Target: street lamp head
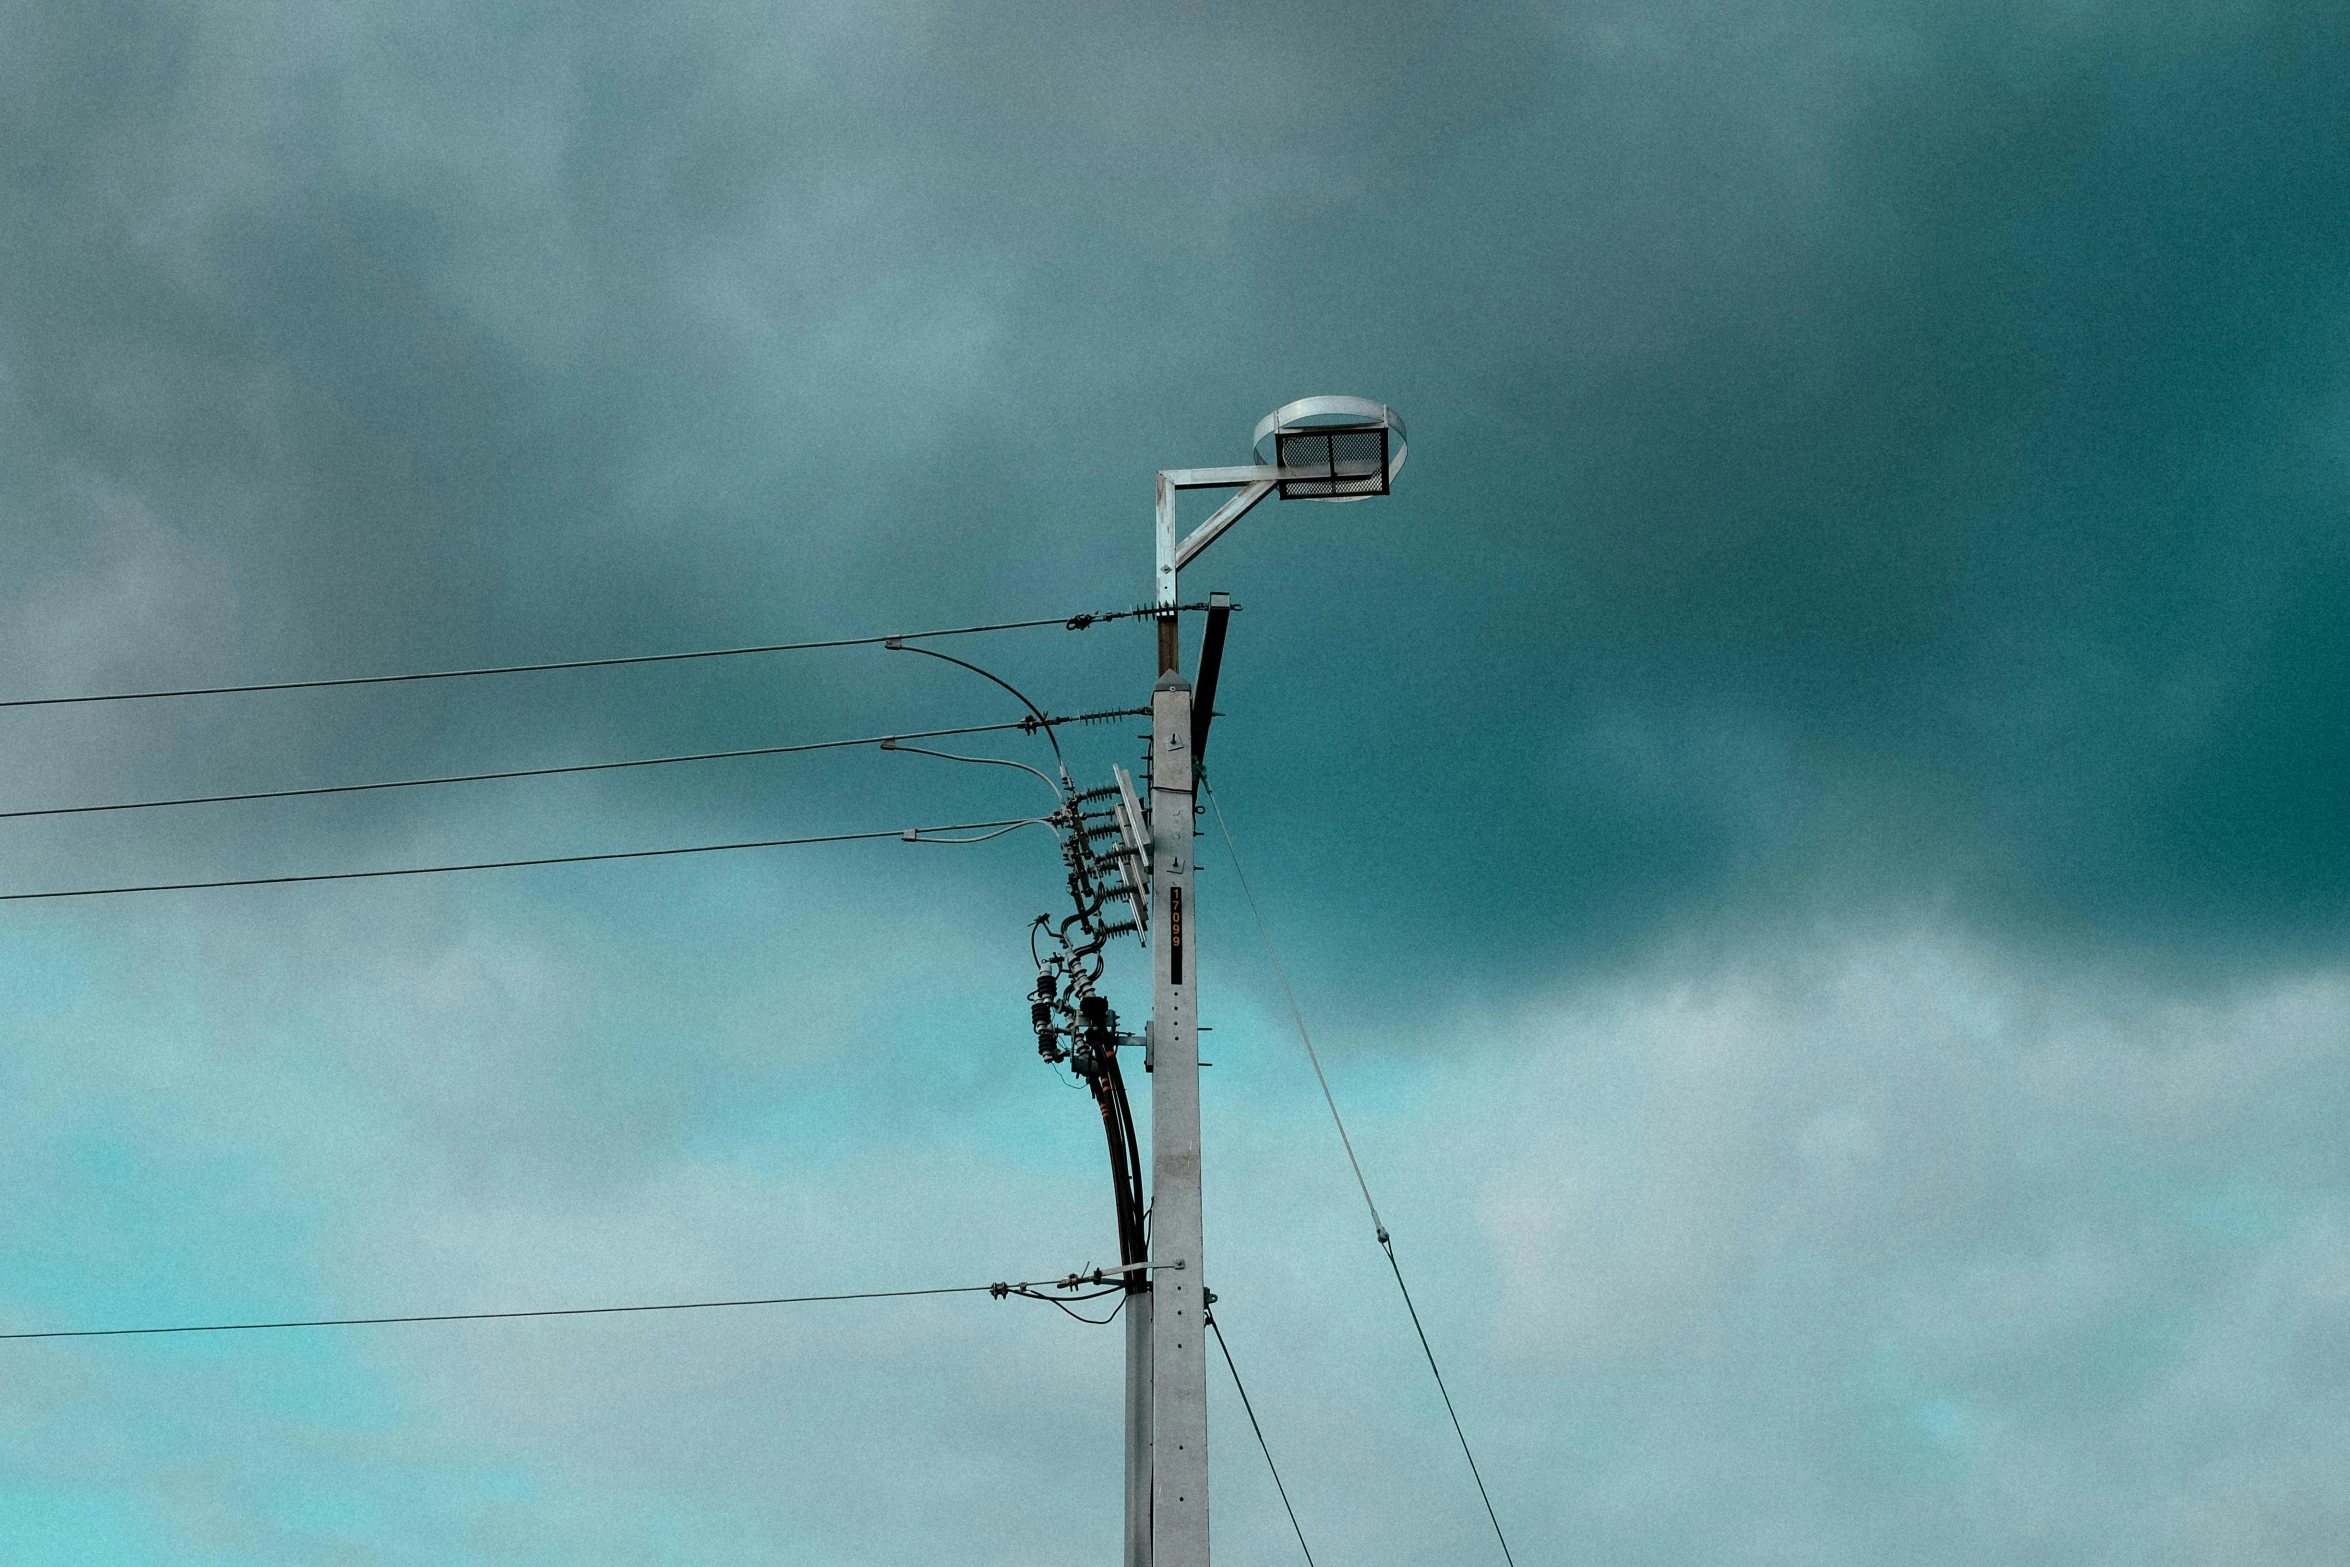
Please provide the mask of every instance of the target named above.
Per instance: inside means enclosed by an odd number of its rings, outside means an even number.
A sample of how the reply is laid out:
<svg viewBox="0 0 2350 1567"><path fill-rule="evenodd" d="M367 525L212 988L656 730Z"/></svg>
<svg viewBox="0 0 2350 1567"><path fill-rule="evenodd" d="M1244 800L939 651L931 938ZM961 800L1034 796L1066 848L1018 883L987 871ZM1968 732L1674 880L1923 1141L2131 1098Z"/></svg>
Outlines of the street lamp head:
<svg viewBox="0 0 2350 1567"><path fill-rule="evenodd" d="M1161 611L1161 672L1176 668L1175 608L1179 572L1242 517L1277 490L1282 497L1345 502L1387 494L1406 457L1404 425L1386 405L1357 397L1321 396L1292 401L1260 421L1255 434L1256 463L1252 466L1161 470L1157 476L1156 540L1157 544L1156 601ZM1231 490L1235 493L1186 536L1176 533L1176 504L1179 493L1188 490Z"/></svg>
<svg viewBox="0 0 2350 1567"><path fill-rule="evenodd" d="M1267 415L1256 427L1254 446L1258 462L1299 474L1279 482L1280 497L1330 501L1350 501L1388 494L1393 477L1404 465L1407 449L1403 424L1385 404L1351 396L1320 396L1296 400Z"/></svg>

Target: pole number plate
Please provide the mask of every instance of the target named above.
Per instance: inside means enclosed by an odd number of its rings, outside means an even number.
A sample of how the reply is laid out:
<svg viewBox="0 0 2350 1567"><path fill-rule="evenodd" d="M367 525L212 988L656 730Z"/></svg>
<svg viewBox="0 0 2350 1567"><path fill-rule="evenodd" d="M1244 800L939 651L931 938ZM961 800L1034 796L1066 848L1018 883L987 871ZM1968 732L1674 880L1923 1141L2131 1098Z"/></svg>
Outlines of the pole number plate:
<svg viewBox="0 0 2350 1567"><path fill-rule="evenodd" d="M1172 984L1184 984L1185 934L1183 896L1183 889L1179 884L1169 887L1169 916L1170 978Z"/></svg>

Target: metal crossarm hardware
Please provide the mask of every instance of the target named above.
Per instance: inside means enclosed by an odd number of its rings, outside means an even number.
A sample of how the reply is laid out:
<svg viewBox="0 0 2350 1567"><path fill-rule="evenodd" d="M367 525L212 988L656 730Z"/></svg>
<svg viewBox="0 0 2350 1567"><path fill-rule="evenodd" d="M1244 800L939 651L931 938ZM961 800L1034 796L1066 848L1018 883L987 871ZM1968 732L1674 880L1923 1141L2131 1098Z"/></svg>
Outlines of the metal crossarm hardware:
<svg viewBox="0 0 2350 1567"><path fill-rule="evenodd" d="M1119 793L1114 809L1123 846L1122 863L1126 892L1134 909L1138 931L1146 940L1149 931L1148 870L1151 842L1150 829L1136 794L1132 778L1122 766L1113 769Z"/></svg>

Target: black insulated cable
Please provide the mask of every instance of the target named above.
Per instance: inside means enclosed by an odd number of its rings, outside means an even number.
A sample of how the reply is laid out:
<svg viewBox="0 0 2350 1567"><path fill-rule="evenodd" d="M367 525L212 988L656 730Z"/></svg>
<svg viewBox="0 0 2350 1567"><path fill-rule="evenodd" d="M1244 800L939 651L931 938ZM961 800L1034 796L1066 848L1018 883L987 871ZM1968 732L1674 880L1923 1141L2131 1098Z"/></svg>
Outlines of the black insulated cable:
<svg viewBox="0 0 2350 1567"><path fill-rule="evenodd" d="M1025 1298L1040 1300L1052 1305L1074 1320L1093 1326L1106 1326L1113 1323L1126 1304L1124 1289L1101 1291L1091 1295L1070 1298L1081 1300L1098 1298L1103 1295L1116 1294L1120 1296L1118 1304L1103 1318L1091 1318L1075 1311L1062 1298L1045 1295L1037 1291L1021 1289L1010 1292Z"/></svg>
<svg viewBox="0 0 2350 1567"><path fill-rule="evenodd" d="M1097 1063L1086 1072L1087 1083L1101 1113L1111 1165L1121 1265L1131 1266L1146 1261L1140 1198L1142 1188L1136 1139L1130 1107L1113 1047L1102 1050ZM1148 1288L1147 1273L1140 1269L1125 1274L1124 1290L1134 1294Z"/></svg>
<svg viewBox="0 0 2350 1567"><path fill-rule="evenodd" d="M1130 1101L1116 1057L1113 1050L1107 1059L1104 1072L1123 1135L1124 1157L1128 1172L1133 1256L1121 1260L1131 1264L1146 1262L1148 1255L1147 1212L1143 1200L1144 1187L1135 1124ZM1126 1276L1128 1293L1138 1293L1148 1288L1148 1271L1140 1268Z"/></svg>
<svg viewBox="0 0 2350 1567"><path fill-rule="evenodd" d="M979 666L932 649L908 645L904 638L890 638L884 644L892 651L915 652L945 661L979 675L1004 690L1026 707L1037 725L1041 727L1054 750L1057 763L1062 761L1057 739L1043 711L1020 691L1002 678Z"/></svg>
<svg viewBox="0 0 2350 1567"><path fill-rule="evenodd" d="M1101 1116L1112 1167L1114 1207L1121 1265L1139 1261L1135 1200L1131 1169L1127 1161L1124 1131L1118 1123L1117 1109L1106 1084L1107 1071L1097 1068L1086 1072L1086 1080ZM1135 1276L1127 1275L1127 1287L1131 1288L1136 1281Z"/></svg>

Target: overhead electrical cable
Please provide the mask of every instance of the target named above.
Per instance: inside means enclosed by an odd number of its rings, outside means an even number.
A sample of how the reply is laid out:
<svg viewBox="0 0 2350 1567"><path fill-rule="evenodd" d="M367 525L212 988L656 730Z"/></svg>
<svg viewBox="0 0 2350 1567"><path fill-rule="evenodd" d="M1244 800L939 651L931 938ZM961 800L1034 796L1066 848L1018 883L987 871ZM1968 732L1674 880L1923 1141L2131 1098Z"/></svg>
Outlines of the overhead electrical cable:
<svg viewBox="0 0 2350 1567"><path fill-rule="evenodd" d="M1052 1305L1074 1320L1087 1325L1110 1326L1125 1308L1129 1293L1121 1286L1087 1295L1068 1298L1078 1300L1086 1300L1114 1294L1119 1297L1119 1303L1103 1318L1093 1318L1073 1310L1063 1299L1023 1288L1016 1288L1010 1292L1029 1298L1042 1300Z"/></svg>
<svg viewBox="0 0 2350 1567"><path fill-rule="evenodd" d="M1313 1558L1267 1443L1214 1312L1211 1307L1206 1314L1206 1323L1214 1335L1244 1409L1268 1466L1308 1567L1312 1567Z"/></svg>
<svg viewBox="0 0 2350 1567"><path fill-rule="evenodd" d="M1033 766L1002 758L968 756L908 745L894 739L882 742L882 749L966 763L1012 767L1030 773L1043 781L1061 803L1066 803L1062 788L1048 775ZM1128 710L1119 716L1140 716L1148 713L1147 709ZM1022 725L1013 724L998 727L1017 728Z"/></svg>
<svg viewBox="0 0 2350 1567"><path fill-rule="evenodd" d="M1051 1288L1070 1291L1102 1282L1099 1270L1048 1280L909 1289L609 1306L556 1308L115 1328L0 1332L0 1341L222 1333L365 1326L443 1323L671 1312L985 1293L1000 1299L1015 1295L1059 1305L1061 1298L1040 1293ZM1084 1300L1119 1291L1094 1289L1067 1298Z"/></svg>
<svg viewBox="0 0 2350 1567"><path fill-rule="evenodd" d="M1057 763L1062 759L1056 736L1046 723L1043 711L1020 691L1002 678L977 665L928 648L908 646L903 638L891 638L885 644L893 651L915 652L948 662L978 675L1005 690L1028 709L1034 722L1044 727L1044 733L1053 747Z"/></svg>
<svg viewBox="0 0 2350 1567"><path fill-rule="evenodd" d="M58 706L380 685L678 662L756 655L882 645L894 642L1056 626L1080 631L1094 624L1133 618L1161 618L1165 610L1150 608L882 635L741 646L674 652L388 674L48 697L0 699L0 709ZM1204 610L1207 605L1183 605L1181 611Z"/></svg>
<svg viewBox="0 0 2350 1567"><path fill-rule="evenodd" d="M1033 733L1040 725L1032 718L1018 721L857 738L634 759L393 780L87 805L0 810L0 820L111 812L321 796L634 769L870 746L914 750L894 742L1016 730ZM1149 709L1121 709L1045 718L1044 725L1080 724L1147 714Z"/></svg>
<svg viewBox="0 0 2350 1567"><path fill-rule="evenodd" d="M793 846L887 839L911 842L976 843L1028 825L1051 825L1042 817L928 827L872 831L702 845L371 870L299 874L162 884L147 884L0 894L0 901L27 901L307 883L364 880L489 870L666 857ZM944 837L939 834L983 832L981 837Z"/></svg>
<svg viewBox="0 0 2350 1567"><path fill-rule="evenodd" d="M1268 928L1239 861L1236 845L1212 788L1207 786L1203 775L1202 782L1228 850L1236 876L1280 984L1367 1207L1374 1222L1376 1240L1385 1255L1400 1292L1506 1562L1514 1567L1514 1558L1498 1520L1469 1443L1402 1274L1388 1230L1380 1218L1305 1023Z"/></svg>
<svg viewBox="0 0 2350 1567"><path fill-rule="evenodd" d="M904 841L912 842L916 841L949 844L970 844L986 842L1026 826L1055 826L1052 817L1037 817L1009 821L991 831L983 832L971 837L941 837L934 834L957 830L953 828L943 828L910 830L900 834ZM924 834L917 839L915 832ZM972 824L976 827L990 824Z"/></svg>
<svg viewBox="0 0 2350 1567"><path fill-rule="evenodd" d="M957 1287L768 1298L633 1305L256 1322L0 1333L0 1340L18 1340L192 1334L501 1320L701 1310L987 1292L989 1284Z"/></svg>

